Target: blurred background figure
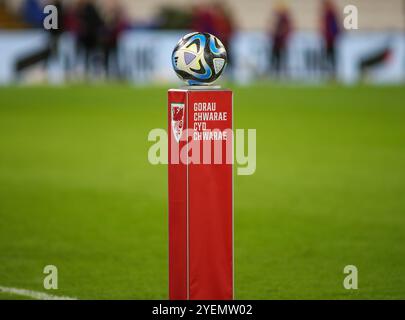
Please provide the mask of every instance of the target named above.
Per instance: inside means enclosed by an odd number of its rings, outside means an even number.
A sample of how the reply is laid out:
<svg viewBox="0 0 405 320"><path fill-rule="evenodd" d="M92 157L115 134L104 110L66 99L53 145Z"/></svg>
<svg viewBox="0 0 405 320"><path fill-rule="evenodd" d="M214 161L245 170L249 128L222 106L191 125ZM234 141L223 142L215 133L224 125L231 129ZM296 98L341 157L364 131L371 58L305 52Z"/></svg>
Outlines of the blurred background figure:
<svg viewBox="0 0 405 320"><path fill-rule="evenodd" d="M62 0L48 0L43 3L46 5L51 5L55 6L57 10L57 14L58 28L49 30L50 36L50 47L52 56L55 57L58 53L58 44L61 34L65 31L64 18L64 7L63 5Z"/></svg>
<svg viewBox="0 0 405 320"><path fill-rule="evenodd" d="M212 4L213 20L213 34L219 38L224 45L227 51L228 58L227 71L231 71L233 59L232 58L232 49L231 40L234 35L235 31L235 25L231 10L224 1L217 1Z"/></svg>
<svg viewBox="0 0 405 320"><path fill-rule="evenodd" d="M213 34L215 33L215 17L214 19L215 14L214 7L209 5L205 3L199 3L191 7L191 11L192 17L191 16L190 30L200 32L205 32Z"/></svg>
<svg viewBox="0 0 405 320"><path fill-rule="evenodd" d="M88 75L92 72L97 61L102 60L101 53L101 36L105 25L99 12L93 0L79 0L77 8L78 26L77 42L78 52L84 59L84 66L86 74Z"/></svg>
<svg viewBox="0 0 405 320"><path fill-rule="evenodd" d="M331 0L322 0L321 25L321 31L324 41L325 48L324 49L324 60L326 63L329 74L334 78L336 74L336 43L341 31L340 22L340 17L337 12L334 2Z"/></svg>
<svg viewBox="0 0 405 320"><path fill-rule="evenodd" d="M287 47L288 41L292 31L292 25L290 13L288 7L284 3L280 2L277 5L274 11L273 18L273 26L271 32L272 45L270 62L271 68L272 73L278 78L286 75L286 65Z"/></svg>
<svg viewBox="0 0 405 320"><path fill-rule="evenodd" d="M129 28L129 23L124 13L125 11L118 0L108 0L105 5L104 10L104 29L102 33L101 43L103 50L103 56L104 68L107 76L111 79L121 79L121 72L119 68L118 55L118 42L120 37L125 30Z"/></svg>

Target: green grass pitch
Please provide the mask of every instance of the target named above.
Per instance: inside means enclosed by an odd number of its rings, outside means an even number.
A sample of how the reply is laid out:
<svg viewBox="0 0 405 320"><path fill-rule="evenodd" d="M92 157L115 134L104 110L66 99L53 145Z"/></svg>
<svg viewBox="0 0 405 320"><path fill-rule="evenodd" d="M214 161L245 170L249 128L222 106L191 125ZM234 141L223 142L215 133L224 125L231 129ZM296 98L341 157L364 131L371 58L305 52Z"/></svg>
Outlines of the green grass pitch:
<svg viewBox="0 0 405 320"><path fill-rule="evenodd" d="M235 128L257 128L257 172L252 176L235 176L235 291L237 299L340 299L405 298L405 91L403 87L279 87L262 84L251 87L235 87ZM166 88L138 88L118 86L0 88L0 286L20 288L45 292L42 285L44 265L55 264L59 272L59 289L45 293L88 299L166 299L168 290L167 259L167 167L149 165L147 134L153 128L166 128ZM343 288L343 267L350 264L357 265L359 272L359 290L350 292ZM1 292L0 298L19 298Z"/></svg>

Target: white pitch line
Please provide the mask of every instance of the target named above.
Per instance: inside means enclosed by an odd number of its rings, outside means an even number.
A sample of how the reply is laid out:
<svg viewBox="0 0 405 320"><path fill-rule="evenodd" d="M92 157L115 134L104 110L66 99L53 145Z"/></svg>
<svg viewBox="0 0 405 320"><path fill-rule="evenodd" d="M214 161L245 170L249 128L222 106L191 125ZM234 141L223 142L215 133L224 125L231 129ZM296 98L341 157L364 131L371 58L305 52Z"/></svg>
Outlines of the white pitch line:
<svg viewBox="0 0 405 320"><path fill-rule="evenodd" d="M7 293L14 295L18 295L28 297L39 300L77 300L76 298L61 296L52 295L41 292L23 289L22 289L7 287L0 286L0 292Z"/></svg>

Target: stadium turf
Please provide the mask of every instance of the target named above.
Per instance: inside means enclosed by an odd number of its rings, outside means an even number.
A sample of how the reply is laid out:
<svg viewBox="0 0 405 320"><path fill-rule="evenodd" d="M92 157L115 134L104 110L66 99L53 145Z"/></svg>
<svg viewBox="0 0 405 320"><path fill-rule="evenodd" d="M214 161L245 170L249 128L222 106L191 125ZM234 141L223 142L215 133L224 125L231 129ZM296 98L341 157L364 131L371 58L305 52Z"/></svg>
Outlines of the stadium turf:
<svg viewBox="0 0 405 320"><path fill-rule="evenodd" d="M237 299L338 299L405 298L405 91L403 87L283 87L263 85L235 89L235 127L257 129L257 170L254 176L235 176L235 290ZM57 265L59 273L59 289L47 293L87 299L167 299L167 175L165 166L153 166L148 163L148 131L155 127L166 128L166 88L135 88L127 86L0 88L0 286L43 291L43 267L49 264ZM342 287L345 265L357 265L359 272L359 290L349 292ZM19 298L1 293L0 298Z"/></svg>

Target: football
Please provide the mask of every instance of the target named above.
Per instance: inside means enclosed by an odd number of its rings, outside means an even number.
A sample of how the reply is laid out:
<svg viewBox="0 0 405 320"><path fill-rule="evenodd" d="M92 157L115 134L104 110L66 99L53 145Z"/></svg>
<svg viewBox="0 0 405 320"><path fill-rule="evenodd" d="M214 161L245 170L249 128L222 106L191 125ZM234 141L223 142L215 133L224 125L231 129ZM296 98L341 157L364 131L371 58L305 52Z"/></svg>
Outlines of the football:
<svg viewBox="0 0 405 320"><path fill-rule="evenodd" d="M225 47L219 39L213 35L208 33L203 33L195 32L186 35L180 39L173 51L172 56L172 62L174 70L181 80L185 81L188 85L207 85L211 84L218 79L225 69L227 62L227 53Z"/></svg>

